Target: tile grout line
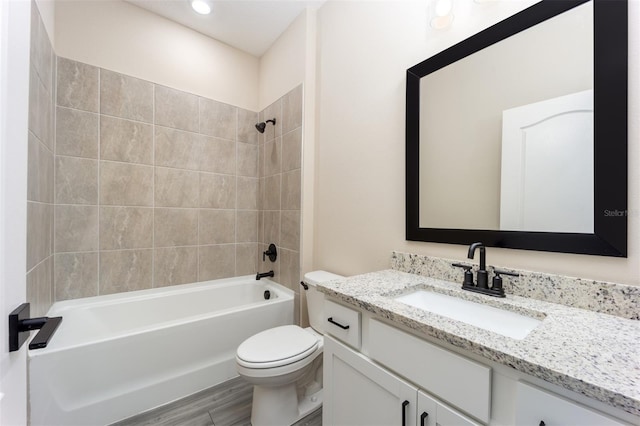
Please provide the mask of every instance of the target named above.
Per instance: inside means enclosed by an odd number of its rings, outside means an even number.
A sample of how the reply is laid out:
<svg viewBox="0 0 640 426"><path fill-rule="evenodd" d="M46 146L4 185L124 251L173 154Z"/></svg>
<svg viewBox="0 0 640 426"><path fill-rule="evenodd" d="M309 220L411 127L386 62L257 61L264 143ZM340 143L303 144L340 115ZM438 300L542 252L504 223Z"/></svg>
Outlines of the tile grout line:
<svg viewBox="0 0 640 426"><path fill-rule="evenodd" d="M156 288L156 258L155 235L155 230L156 226L155 219L155 212L156 208L155 203L156 193L155 195L156 161L155 155L156 147L156 121L155 112L156 108L155 104L156 98L156 83L152 83L152 120L151 128L152 130L152 158L153 168L152 191L153 200L152 201L152 233L151 237L152 241L151 243L152 247L151 274L151 288Z"/></svg>

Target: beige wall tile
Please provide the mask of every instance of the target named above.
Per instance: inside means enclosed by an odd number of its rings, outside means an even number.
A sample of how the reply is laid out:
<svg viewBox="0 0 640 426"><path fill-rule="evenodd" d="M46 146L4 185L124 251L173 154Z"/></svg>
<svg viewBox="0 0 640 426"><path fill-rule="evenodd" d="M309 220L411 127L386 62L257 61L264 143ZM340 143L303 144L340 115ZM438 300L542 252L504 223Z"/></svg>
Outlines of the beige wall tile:
<svg viewBox="0 0 640 426"><path fill-rule="evenodd" d="M235 275L235 244L226 244L224 245L200 246L199 251L198 269L199 267L198 278L200 281L204 281L232 277Z"/></svg>
<svg viewBox="0 0 640 426"><path fill-rule="evenodd" d="M26 301L31 304L31 317L36 317L45 316L52 303L52 294L53 284L52 279L53 257L51 255L26 274Z"/></svg>
<svg viewBox="0 0 640 426"><path fill-rule="evenodd" d="M100 125L100 155L102 160L109 160L134 163L153 164L153 126L138 122L105 116L101 116Z"/></svg>
<svg viewBox="0 0 640 426"><path fill-rule="evenodd" d="M299 169L282 174L282 210L296 210L300 209L301 203L301 171Z"/></svg>
<svg viewBox="0 0 640 426"><path fill-rule="evenodd" d="M177 247L175 248L160 248L154 250L154 265L155 269L154 278L154 287L159 287L171 285L191 283L198 281L198 247Z"/></svg>
<svg viewBox="0 0 640 426"><path fill-rule="evenodd" d="M53 206L49 204L38 203L28 201L27 206L27 271L31 269L51 254L51 245Z"/></svg>
<svg viewBox="0 0 640 426"><path fill-rule="evenodd" d="M100 204L110 205L133 206L153 206L153 179L154 171L153 167L140 165L100 161Z"/></svg>
<svg viewBox="0 0 640 426"><path fill-rule="evenodd" d="M52 46L37 7L31 7L31 40L30 44L31 50L30 54L31 62L36 70L47 91L52 92L52 86L53 64L54 56Z"/></svg>
<svg viewBox="0 0 640 426"><path fill-rule="evenodd" d="M48 92L39 78L35 70L32 66L30 69L30 76L28 124L28 129L46 145L51 150L53 150L53 101L50 93Z"/></svg>
<svg viewBox="0 0 640 426"><path fill-rule="evenodd" d="M264 141L268 141L273 139L276 137L282 136L282 98L281 98L265 108L261 114L260 121L266 121L267 119L271 119L276 118L276 124L274 127L270 122L267 126L263 135Z"/></svg>
<svg viewBox="0 0 640 426"><path fill-rule="evenodd" d="M54 257L54 273L55 301L73 299L98 295L98 252L92 252L90 253L57 253Z"/></svg>
<svg viewBox="0 0 640 426"><path fill-rule="evenodd" d="M254 177L258 177L258 152L259 150L257 145L242 143L237 143L237 156L238 160L237 171L238 176Z"/></svg>
<svg viewBox="0 0 640 426"><path fill-rule="evenodd" d="M194 132L199 132L198 100L198 96L159 85L155 85L155 122L157 125Z"/></svg>
<svg viewBox="0 0 640 426"><path fill-rule="evenodd" d="M236 214L237 218L237 230L236 243L258 242L257 238L258 234L257 230L258 220L258 211L242 210L238 210Z"/></svg>
<svg viewBox="0 0 640 426"><path fill-rule="evenodd" d="M156 208L154 220L154 241L155 247L171 247L180 246L197 245L198 241L198 209L180 209Z"/></svg>
<svg viewBox="0 0 640 426"><path fill-rule="evenodd" d="M235 176L224 175L205 173L200 173L200 206L204 208L233 209L236 207L236 180Z"/></svg>
<svg viewBox="0 0 640 426"><path fill-rule="evenodd" d="M258 243L245 243L243 244L236 244L236 269L235 276L253 275L258 272L257 268L258 268L257 262L258 256ZM260 272L266 272L265 270Z"/></svg>
<svg viewBox="0 0 640 426"><path fill-rule="evenodd" d="M114 207L100 206L99 231L100 250L130 249L137 248L153 248L153 208L125 207Z"/></svg>
<svg viewBox="0 0 640 426"><path fill-rule="evenodd" d="M200 170L209 172L225 174L236 174L236 142L219 138L207 137L202 144L202 150L200 166Z"/></svg>
<svg viewBox="0 0 640 426"><path fill-rule="evenodd" d="M117 73L110 70L100 69L100 110L102 114L114 116L151 123L153 119L153 84L147 81Z"/></svg>
<svg viewBox="0 0 640 426"><path fill-rule="evenodd" d="M237 108L233 106L216 101L204 98L200 98L200 132L207 135L236 141L237 115Z"/></svg>
<svg viewBox="0 0 640 426"><path fill-rule="evenodd" d="M238 193L237 202L237 208L245 210L257 210L258 202L258 186L259 182L257 178L241 177L237 177L237 189Z"/></svg>
<svg viewBox="0 0 640 426"><path fill-rule="evenodd" d="M280 246L280 238L281 212L278 210L274 211L264 211L263 215L264 217L264 238L261 242L267 245L271 243L275 244L276 246Z"/></svg>
<svg viewBox="0 0 640 426"><path fill-rule="evenodd" d="M264 144L264 173L267 177L281 172L281 139L282 138L278 137Z"/></svg>
<svg viewBox="0 0 640 426"><path fill-rule="evenodd" d="M98 250L98 206L64 205L55 205L54 244L56 253L67 252L94 251Z"/></svg>
<svg viewBox="0 0 640 426"><path fill-rule="evenodd" d="M236 223L235 210L221 210L199 209L199 245L205 245L234 243L236 236Z"/></svg>
<svg viewBox="0 0 640 426"><path fill-rule="evenodd" d="M280 274L277 282L289 288L299 294L300 270L300 261L299 252L282 248L279 250L280 266Z"/></svg>
<svg viewBox="0 0 640 426"><path fill-rule="evenodd" d="M162 127L155 126L155 161L156 165L193 170L199 170L201 161L203 145L205 142L205 137L197 134L180 131Z"/></svg>
<svg viewBox="0 0 640 426"><path fill-rule="evenodd" d="M281 175L278 174L265 178L264 183L265 184L263 198L263 204L262 208L266 210L280 210L281 206Z"/></svg>
<svg viewBox="0 0 640 426"><path fill-rule="evenodd" d="M28 165L27 169L28 177L27 181L28 185L27 200L48 203L54 203L54 157L52 152L47 148L29 131L28 144Z"/></svg>
<svg viewBox="0 0 640 426"><path fill-rule="evenodd" d="M264 218L264 213L262 210L258 210L258 241L259 243L263 243L265 239L264 238L265 233Z"/></svg>
<svg viewBox="0 0 640 426"><path fill-rule="evenodd" d="M199 173L194 171L190 171L166 168L156 167L155 172L155 207L199 207Z"/></svg>
<svg viewBox="0 0 640 426"><path fill-rule="evenodd" d="M237 141L245 143L257 145L258 143L258 138L260 134L257 130L255 126L259 121L258 117L258 113L240 108L238 108L238 120Z"/></svg>
<svg viewBox="0 0 640 426"><path fill-rule="evenodd" d="M55 199L57 204L97 204L98 198L98 160L60 156L56 156L55 161Z"/></svg>
<svg viewBox="0 0 640 426"><path fill-rule="evenodd" d="M302 128L300 127L284 135L282 139L282 171L285 172L301 168L302 152Z"/></svg>
<svg viewBox="0 0 640 426"><path fill-rule="evenodd" d="M300 210L284 210L281 214L281 234L280 245L285 248L295 251L300 251Z"/></svg>
<svg viewBox="0 0 640 426"><path fill-rule="evenodd" d="M130 250L104 251L100 252L99 273L99 295L147 289L152 287L152 278L153 250L148 249L144 250Z"/></svg>
<svg viewBox="0 0 640 426"><path fill-rule="evenodd" d="M99 112L99 106L98 102L99 96L99 69L93 66L59 57L57 59L57 105L88 111L95 112Z"/></svg>
<svg viewBox="0 0 640 426"><path fill-rule="evenodd" d="M302 86L300 85L285 95L282 99L282 127L283 135L302 125Z"/></svg>
<svg viewBox="0 0 640 426"><path fill-rule="evenodd" d="M99 115L93 113L61 107L57 107L56 112L56 154L98 159L99 132Z"/></svg>

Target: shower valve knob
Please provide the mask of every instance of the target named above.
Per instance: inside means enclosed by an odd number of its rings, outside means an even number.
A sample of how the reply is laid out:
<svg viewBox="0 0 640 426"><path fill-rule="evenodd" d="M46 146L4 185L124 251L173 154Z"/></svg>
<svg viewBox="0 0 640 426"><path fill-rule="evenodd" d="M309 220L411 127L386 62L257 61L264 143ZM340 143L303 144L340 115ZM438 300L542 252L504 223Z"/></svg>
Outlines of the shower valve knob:
<svg viewBox="0 0 640 426"><path fill-rule="evenodd" d="M268 248L268 250L263 252L263 262L265 261L267 256L268 256L271 262L275 262L277 258L277 249L275 245L276 244L271 243Z"/></svg>

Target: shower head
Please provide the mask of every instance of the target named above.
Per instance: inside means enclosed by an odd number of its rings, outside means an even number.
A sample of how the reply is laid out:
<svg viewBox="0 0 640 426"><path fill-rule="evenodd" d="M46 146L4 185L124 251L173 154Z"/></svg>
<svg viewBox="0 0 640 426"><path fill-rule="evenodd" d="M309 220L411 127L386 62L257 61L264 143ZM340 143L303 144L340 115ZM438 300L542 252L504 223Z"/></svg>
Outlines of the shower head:
<svg viewBox="0 0 640 426"><path fill-rule="evenodd" d="M272 118L274 119L267 120L264 122L257 123L255 126L257 130L261 133L264 133L266 126L267 123L272 123L274 126L276 123L276 118Z"/></svg>

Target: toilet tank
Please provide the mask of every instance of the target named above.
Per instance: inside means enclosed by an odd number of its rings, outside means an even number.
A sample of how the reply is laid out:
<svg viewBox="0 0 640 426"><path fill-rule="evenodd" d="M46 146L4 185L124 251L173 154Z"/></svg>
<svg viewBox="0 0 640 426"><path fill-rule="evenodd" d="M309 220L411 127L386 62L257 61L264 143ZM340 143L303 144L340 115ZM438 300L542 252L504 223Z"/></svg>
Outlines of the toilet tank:
<svg viewBox="0 0 640 426"><path fill-rule="evenodd" d="M324 333L325 329L324 324L325 319L323 315L324 311L324 294L319 291L316 287L318 283L327 282L332 280L345 278L346 277L329 272L320 270L306 273L304 276L304 281L308 286L306 293L307 307L309 318L309 322L312 328L318 332Z"/></svg>

